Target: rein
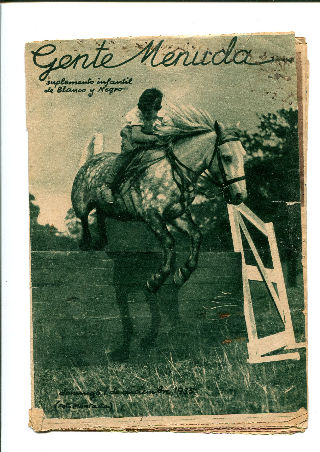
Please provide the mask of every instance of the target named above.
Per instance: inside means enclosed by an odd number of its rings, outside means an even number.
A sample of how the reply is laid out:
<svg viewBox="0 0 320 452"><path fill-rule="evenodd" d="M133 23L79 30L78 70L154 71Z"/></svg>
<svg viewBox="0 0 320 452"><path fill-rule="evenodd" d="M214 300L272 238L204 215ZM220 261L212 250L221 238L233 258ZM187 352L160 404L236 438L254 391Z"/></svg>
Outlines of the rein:
<svg viewBox="0 0 320 452"><path fill-rule="evenodd" d="M231 141L240 141L237 137L221 140L217 140L214 151L212 154L208 167L210 168L216 155L221 178L222 176L222 182L216 180L210 173L207 168L204 172L206 175L214 185L224 190L226 188L230 185L239 181L247 179L245 176L246 175L234 178L228 180L224 167L219 147L224 144ZM193 170L180 161L176 155L170 151L166 153L169 160L171 164L176 163L172 166L177 170L177 165L183 168L194 176L191 178L187 178L189 183L193 184L198 176L198 174ZM181 180L183 180L186 178L180 167L177 172Z"/></svg>

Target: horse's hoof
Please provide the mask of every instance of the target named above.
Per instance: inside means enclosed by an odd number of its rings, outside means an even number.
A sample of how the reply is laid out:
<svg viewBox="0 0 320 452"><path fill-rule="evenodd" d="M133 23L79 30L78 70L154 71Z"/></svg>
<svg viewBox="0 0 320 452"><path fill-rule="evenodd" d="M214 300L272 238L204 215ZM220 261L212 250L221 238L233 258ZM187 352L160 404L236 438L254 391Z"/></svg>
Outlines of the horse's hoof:
<svg viewBox="0 0 320 452"><path fill-rule="evenodd" d="M174 274L174 275L173 279L175 284L177 287L181 287L186 281L188 278L184 274L181 268L178 268Z"/></svg>
<svg viewBox="0 0 320 452"><path fill-rule="evenodd" d="M156 293L158 291L159 287L159 286L156 282L151 279L152 280L148 280L146 284L147 290L152 293Z"/></svg>
<svg viewBox="0 0 320 452"><path fill-rule="evenodd" d="M111 360L117 362L121 362L125 361L129 359L129 349L127 348L120 348L110 353L109 356Z"/></svg>

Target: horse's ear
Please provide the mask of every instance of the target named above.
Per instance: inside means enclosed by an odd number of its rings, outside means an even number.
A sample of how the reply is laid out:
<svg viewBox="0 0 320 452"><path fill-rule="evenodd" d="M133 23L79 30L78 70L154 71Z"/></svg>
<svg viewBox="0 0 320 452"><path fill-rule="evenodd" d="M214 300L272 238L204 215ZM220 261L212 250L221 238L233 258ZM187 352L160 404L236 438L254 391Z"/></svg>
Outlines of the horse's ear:
<svg viewBox="0 0 320 452"><path fill-rule="evenodd" d="M224 128L223 124L217 121L215 121L214 128L215 128L215 132L216 132L218 136L221 136L222 132L223 134Z"/></svg>

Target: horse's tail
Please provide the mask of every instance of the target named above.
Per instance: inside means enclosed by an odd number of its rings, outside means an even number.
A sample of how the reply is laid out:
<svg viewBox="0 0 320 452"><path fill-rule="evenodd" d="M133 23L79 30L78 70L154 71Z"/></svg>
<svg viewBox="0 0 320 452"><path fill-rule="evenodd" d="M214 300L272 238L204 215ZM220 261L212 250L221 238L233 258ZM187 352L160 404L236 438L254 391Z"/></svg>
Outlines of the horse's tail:
<svg viewBox="0 0 320 452"><path fill-rule="evenodd" d="M89 160L95 155L100 153L103 152L103 137L102 133L96 133L91 139L87 141L81 156L80 162L79 166L81 167Z"/></svg>

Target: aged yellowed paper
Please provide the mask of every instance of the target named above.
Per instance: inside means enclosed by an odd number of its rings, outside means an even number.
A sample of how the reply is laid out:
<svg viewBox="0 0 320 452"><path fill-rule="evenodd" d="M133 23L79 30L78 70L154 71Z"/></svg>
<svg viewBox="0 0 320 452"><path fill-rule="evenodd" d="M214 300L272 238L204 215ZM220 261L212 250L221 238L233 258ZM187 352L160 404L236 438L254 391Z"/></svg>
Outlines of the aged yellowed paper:
<svg viewBox="0 0 320 452"><path fill-rule="evenodd" d="M27 119L29 142L30 213L31 252L32 400L29 425L36 431L62 430L183 431L261 433L289 433L305 431L307 419L306 340L306 257L305 196L308 72L305 40L291 33L271 34L245 35L121 38L92 40L32 42L26 45Z"/></svg>

